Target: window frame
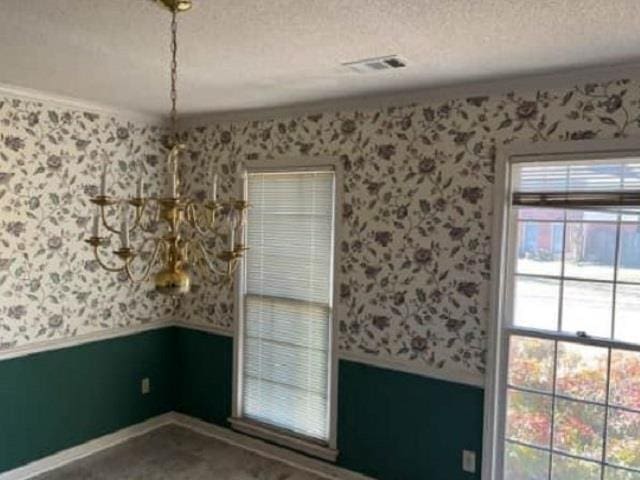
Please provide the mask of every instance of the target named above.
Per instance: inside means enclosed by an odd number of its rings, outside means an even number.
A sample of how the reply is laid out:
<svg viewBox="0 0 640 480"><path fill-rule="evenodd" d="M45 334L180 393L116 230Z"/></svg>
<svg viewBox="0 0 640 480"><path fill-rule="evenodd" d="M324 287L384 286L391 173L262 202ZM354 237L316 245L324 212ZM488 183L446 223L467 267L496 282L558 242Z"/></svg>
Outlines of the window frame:
<svg viewBox="0 0 640 480"><path fill-rule="evenodd" d="M510 318L513 301L511 279L515 262L511 257L517 237L510 230L513 210L511 204L511 169L514 164L528 162L583 160L606 160L615 158L640 157L640 139L615 139L611 140L589 140L534 144L523 142L516 142L498 150L495 161L495 173L492 241L490 314L488 327L487 370L485 381L482 474L482 480L493 480L503 473L504 459L503 439L505 430L505 418L508 359L508 341L511 336L523 331L513 327ZM640 345L596 338L583 338L575 334L563 332L549 333L526 328L526 336L636 351L640 351Z"/></svg>
<svg viewBox="0 0 640 480"><path fill-rule="evenodd" d="M339 262L340 250L338 246L341 233L340 212L342 204L342 174L341 163L334 159L323 157L282 157L275 160L252 161L244 165L238 187L241 199L248 200L248 173L324 171L332 171L334 175L334 189L332 252L331 293L329 329L328 384L328 427L329 437L326 443L270 425L243 417L242 406L243 339L244 329L244 298L246 291L246 262L244 256L239 266L234 285L234 330L232 415L229 420L233 429L334 463L338 457L337 442L338 374L339 364L337 342L338 323L337 319ZM247 229L243 229L243 241L246 245Z"/></svg>

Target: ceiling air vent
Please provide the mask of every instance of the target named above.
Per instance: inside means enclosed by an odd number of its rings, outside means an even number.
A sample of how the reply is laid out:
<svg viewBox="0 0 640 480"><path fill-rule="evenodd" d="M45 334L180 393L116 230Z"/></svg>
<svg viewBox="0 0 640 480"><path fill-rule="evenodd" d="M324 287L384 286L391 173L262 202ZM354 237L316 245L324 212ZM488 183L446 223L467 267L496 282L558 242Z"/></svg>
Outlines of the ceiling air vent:
<svg viewBox="0 0 640 480"><path fill-rule="evenodd" d="M397 55L390 55L388 56L369 58L356 61L343 63L342 65L358 73L367 73L402 68L407 66L407 60Z"/></svg>

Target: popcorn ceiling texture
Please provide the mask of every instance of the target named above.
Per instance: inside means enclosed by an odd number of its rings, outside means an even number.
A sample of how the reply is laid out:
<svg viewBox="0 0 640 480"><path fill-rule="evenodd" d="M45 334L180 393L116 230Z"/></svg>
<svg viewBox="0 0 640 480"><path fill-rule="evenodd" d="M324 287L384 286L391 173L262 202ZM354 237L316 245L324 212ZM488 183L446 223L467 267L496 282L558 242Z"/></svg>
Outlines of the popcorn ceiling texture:
<svg viewBox="0 0 640 480"><path fill-rule="evenodd" d="M498 149L513 142L546 142L625 137L639 134L640 82L623 80L608 83L581 85L560 90L517 92L501 96L452 99L448 101L363 111L346 111L263 121L238 122L206 126L189 131L189 144L193 152L189 173L192 191L204 196L212 158L226 179L225 190L229 192L232 173L239 163L287 158L331 157L339 160L344 170L341 238L338 244L339 266L336 281L340 289L336 304L340 351L378 362L447 374L482 377L484 372L490 289L490 260L494 158ZM232 297L230 286L209 288L203 283L195 295L181 305L179 317L189 323L232 330Z"/></svg>
<svg viewBox="0 0 640 480"><path fill-rule="evenodd" d="M131 287L121 276L103 271L97 264L89 247L83 241L91 233L91 220L94 210L87 198L97 194L103 155L109 155L112 193L133 195L139 160L143 162L147 171L145 184L150 193L162 184L159 175L163 173L164 164L159 157L161 132L159 128L92 113L54 108L38 102L0 97L0 351L30 343L69 337L172 319L173 303L156 295L147 284L140 291ZM119 241L114 237L115 243L105 249L107 255Z"/></svg>

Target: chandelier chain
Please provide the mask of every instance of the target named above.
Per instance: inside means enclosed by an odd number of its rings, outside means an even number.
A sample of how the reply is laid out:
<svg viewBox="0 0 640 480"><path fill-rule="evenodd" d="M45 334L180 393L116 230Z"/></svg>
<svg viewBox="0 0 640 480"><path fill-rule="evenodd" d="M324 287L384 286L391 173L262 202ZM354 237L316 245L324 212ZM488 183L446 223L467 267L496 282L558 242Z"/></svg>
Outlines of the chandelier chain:
<svg viewBox="0 0 640 480"><path fill-rule="evenodd" d="M171 89L170 93L171 105L170 121L172 134L176 143L178 142L177 121L177 47L178 49L177 40L177 13L175 9L172 10L171 31Z"/></svg>

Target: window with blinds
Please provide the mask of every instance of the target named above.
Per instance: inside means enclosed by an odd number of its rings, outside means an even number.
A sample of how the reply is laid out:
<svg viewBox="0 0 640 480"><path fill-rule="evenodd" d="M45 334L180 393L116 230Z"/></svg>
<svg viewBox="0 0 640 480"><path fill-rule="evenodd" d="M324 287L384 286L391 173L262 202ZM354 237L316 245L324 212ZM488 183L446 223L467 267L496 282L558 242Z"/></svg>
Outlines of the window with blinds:
<svg viewBox="0 0 640 480"><path fill-rule="evenodd" d="M508 231L502 344L501 387L501 473L498 477L506 480L555 479L640 480L640 213L640 161L636 158L582 161L551 161L536 163L515 163L512 168Z"/></svg>
<svg viewBox="0 0 640 480"><path fill-rule="evenodd" d="M334 210L334 171L288 171L249 173L247 177L247 195L250 205L246 230L248 250L246 255L243 302L240 397L241 417L322 442L329 441L330 354L331 340Z"/></svg>

